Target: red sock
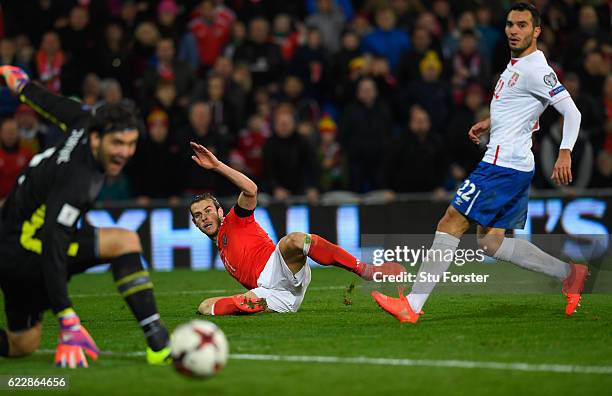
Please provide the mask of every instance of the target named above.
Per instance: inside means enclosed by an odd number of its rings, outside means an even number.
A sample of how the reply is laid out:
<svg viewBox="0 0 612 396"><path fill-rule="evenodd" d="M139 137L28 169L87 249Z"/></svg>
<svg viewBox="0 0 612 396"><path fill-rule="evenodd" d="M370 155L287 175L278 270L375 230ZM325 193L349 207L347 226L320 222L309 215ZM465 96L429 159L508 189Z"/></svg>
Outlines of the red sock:
<svg viewBox="0 0 612 396"><path fill-rule="evenodd" d="M225 297L218 300L213 304L212 311L212 315L231 315L241 312L236 306L233 301L231 297Z"/></svg>
<svg viewBox="0 0 612 396"><path fill-rule="evenodd" d="M310 234L311 238L311 244L307 255L316 262L321 265L331 265L342 268L355 273L360 277L367 266L343 249L319 236L314 234Z"/></svg>
<svg viewBox="0 0 612 396"><path fill-rule="evenodd" d="M264 311L266 308L265 300L257 298L246 298L244 295L240 294L230 297L225 297L218 300L214 303L211 311L212 315L223 315L246 314L250 314Z"/></svg>

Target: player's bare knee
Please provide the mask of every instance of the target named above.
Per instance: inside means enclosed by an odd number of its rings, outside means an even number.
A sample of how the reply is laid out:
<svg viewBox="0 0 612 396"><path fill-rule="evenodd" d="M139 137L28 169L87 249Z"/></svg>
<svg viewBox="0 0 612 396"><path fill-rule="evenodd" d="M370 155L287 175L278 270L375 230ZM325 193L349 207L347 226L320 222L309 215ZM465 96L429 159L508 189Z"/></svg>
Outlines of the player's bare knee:
<svg viewBox="0 0 612 396"><path fill-rule="evenodd" d="M440 220L437 227L437 231L443 232L457 237L461 237L469 228L469 221L460 213L456 209L449 205L444 215Z"/></svg>
<svg viewBox="0 0 612 396"><path fill-rule="evenodd" d="M21 357L29 355L35 352L39 348L42 331L42 327L40 323L27 330L19 332L8 332L9 350L9 356L14 357Z"/></svg>
<svg viewBox="0 0 612 396"><path fill-rule="evenodd" d="M283 238L283 242L285 246L286 250L285 251L289 250L289 251L297 253L303 253L304 245L305 238L306 234L299 232L293 232L288 234Z"/></svg>
<svg viewBox="0 0 612 396"><path fill-rule="evenodd" d="M101 251L101 256L105 258L114 258L125 254L142 252L142 248L139 235L136 232L124 229L116 228L111 229L106 229L102 230Z"/></svg>
<svg viewBox="0 0 612 396"><path fill-rule="evenodd" d="M503 235L498 235L494 234L492 235L486 234L488 235L478 235L477 238L479 248L482 249L487 256L493 257L497 251L499 247L503 241L504 237Z"/></svg>

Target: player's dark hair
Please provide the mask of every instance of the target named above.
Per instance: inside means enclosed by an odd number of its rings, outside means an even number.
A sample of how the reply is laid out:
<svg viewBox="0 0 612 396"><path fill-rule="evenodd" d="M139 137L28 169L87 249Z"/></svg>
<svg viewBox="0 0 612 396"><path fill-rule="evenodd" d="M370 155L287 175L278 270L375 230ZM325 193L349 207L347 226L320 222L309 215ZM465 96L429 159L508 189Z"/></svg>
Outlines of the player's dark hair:
<svg viewBox="0 0 612 396"><path fill-rule="evenodd" d="M541 23L541 19L540 14L536 7L532 4L525 2L518 2L513 4L508 12L513 11L528 11L531 13L534 27L540 27Z"/></svg>
<svg viewBox="0 0 612 396"><path fill-rule="evenodd" d="M195 203L206 200L211 200L217 211L221 206L219 202L216 197L215 197L211 194L207 192L205 193L194 196L191 201L189 207L190 207L190 211L191 213L191 208Z"/></svg>
<svg viewBox="0 0 612 396"><path fill-rule="evenodd" d="M96 132L101 136L113 132L117 132L129 130L139 129L140 124L134 112L126 108L120 104L105 104L92 110L93 118L90 124L89 129L90 132Z"/></svg>

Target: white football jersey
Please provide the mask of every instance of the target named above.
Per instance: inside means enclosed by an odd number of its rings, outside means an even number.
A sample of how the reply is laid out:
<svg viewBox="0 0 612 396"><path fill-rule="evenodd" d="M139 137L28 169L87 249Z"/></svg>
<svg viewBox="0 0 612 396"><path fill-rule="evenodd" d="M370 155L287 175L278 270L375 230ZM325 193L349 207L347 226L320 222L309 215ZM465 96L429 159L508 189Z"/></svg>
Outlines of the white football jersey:
<svg viewBox="0 0 612 396"><path fill-rule="evenodd" d="M500 166L515 169L521 171L532 171L534 167L534 158L531 150L532 144L532 132L539 130L539 117L548 106L571 96L560 82L541 51L537 50L525 57L511 59L496 85L490 107L490 115L491 123L490 138L483 161Z"/></svg>

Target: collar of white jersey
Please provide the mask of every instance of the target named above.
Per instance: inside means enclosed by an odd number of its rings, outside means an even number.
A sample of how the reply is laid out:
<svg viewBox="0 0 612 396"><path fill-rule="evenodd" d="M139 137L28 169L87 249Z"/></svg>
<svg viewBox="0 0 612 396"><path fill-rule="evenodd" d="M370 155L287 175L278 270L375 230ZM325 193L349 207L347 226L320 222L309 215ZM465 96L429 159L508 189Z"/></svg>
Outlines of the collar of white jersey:
<svg viewBox="0 0 612 396"><path fill-rule="evenodd" d="M511 58L509 62L508 66L514 66L520 62L525 62L525 61L529 62L534 61L540 61L545 58L545 57L542 51L538 49L536 49L536 51L526 56L518 58Z"/></svg>

